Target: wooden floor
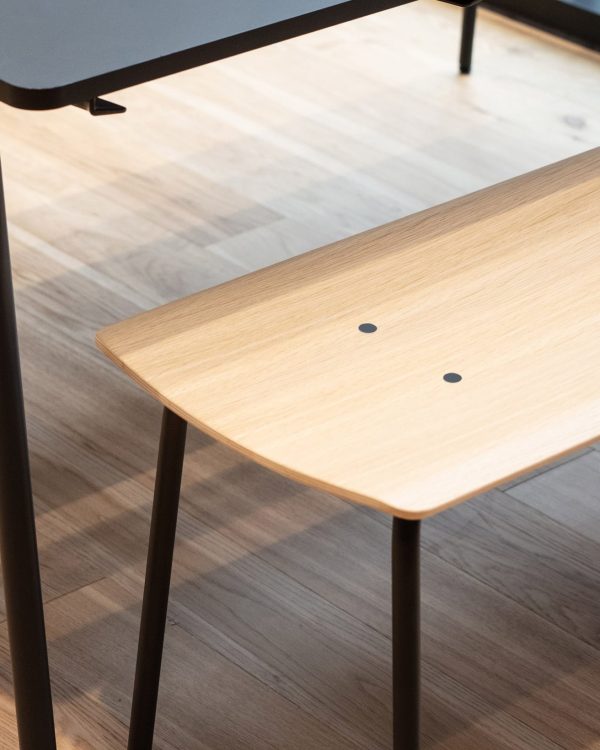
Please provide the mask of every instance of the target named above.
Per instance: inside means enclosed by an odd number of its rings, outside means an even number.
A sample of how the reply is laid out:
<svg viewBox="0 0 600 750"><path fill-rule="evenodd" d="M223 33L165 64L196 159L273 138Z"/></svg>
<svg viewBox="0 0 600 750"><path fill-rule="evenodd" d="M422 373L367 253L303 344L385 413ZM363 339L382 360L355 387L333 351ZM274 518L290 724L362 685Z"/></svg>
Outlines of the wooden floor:
<svg viewBox="0 0 600 750"><path fill-rule="evenodd" d="M473 77L456 76L459 12L452 7L425 1L116 95L129 109L127 116L95 119L74 108L50 114L1 109L0 134L15 274L60 750L111 750L125 746L161 407L133 386L94 349L95 329L138 311L599 144L600 136L600 58L482 12ZM390 685L389 518L276 477L197 433L192 433L187 457L156 743L159 750L388 750L391 736ZM426 750L600 750L600 450L589 449L575 458L432 519L425 524L423 567L424 730ZM16 749L6 628L0 627L0 750Z"/></svg>

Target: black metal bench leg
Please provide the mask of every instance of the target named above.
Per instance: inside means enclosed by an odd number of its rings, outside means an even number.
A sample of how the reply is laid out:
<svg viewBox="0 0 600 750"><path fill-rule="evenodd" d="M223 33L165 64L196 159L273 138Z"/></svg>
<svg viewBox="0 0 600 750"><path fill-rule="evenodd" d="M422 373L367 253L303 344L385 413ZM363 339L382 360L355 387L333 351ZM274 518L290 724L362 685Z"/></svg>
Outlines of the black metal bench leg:
<svg viewBox="0 0 600 750"><path fill-rule="evenodd" d="M21 750L56 750L52 701L39 567L25 418L6 218L0 170L0 540L7 622L12 663L16 714Z"/></svg>
<svg viewBox="0 0 600 750"><path fill-rule="evenodd" d="M463 19L461 43L460 56L460 72L463 74L469 74L471 71L474 40L477 12L477 4L464 8L463 15Z"/></svg>
<svg viewBox="0 0 600 750"><path fill-rule="evenodd" d="M165 407L163 415L155 488L140 631L129 737L128 750L151 750L153 739L170 583L186 437L187 423Z"/></svg>
<svg viewBox="0 0 600 750"><path fill-rule="evenodd" d="M420 521L412 521L394 518L392 537L392 602L393 624L393 750L419 750L420 742Z"/></svg>

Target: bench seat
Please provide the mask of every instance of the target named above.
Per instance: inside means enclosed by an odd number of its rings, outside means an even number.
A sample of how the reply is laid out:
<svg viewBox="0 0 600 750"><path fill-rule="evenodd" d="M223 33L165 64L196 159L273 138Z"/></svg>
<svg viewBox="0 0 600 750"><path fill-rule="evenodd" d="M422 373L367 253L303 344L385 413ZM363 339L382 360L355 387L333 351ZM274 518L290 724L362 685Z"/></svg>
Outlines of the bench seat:
<svg viewBox="0 0 600 750"><path fill-rule="evenodd" d="M546 168L344 240L110 326L98 334L98 346L153 396L188 422L272 469L305 483L406 519L420 519L600 438L600 148Z"/></svg>

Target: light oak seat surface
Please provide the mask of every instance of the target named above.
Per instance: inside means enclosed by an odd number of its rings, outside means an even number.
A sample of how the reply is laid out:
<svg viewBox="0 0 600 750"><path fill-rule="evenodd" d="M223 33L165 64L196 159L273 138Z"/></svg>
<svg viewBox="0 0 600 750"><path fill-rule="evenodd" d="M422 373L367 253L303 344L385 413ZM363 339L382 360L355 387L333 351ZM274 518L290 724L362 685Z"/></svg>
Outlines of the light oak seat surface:
<svg viewBox="0 0 600 750"><path fill-rule="evenodd" d="M158 400L198 428L231 445L261 463L298 480L407 519L422 518L561 455L597 440L600 435L600 148L590 152L359 235L142 314L99 332L98 346ZM445 382L445 373L460 373L461 382ZM375 333L359 332L362 323L376 324Z"/></svg>

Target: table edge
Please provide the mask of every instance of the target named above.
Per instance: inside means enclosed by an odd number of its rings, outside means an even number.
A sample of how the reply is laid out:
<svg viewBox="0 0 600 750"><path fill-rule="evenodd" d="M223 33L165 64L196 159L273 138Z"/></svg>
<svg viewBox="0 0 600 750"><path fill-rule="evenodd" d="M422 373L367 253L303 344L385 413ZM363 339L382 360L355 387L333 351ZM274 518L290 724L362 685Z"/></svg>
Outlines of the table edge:
<svg viewBox="0 0 600 750"><path fill-rule="evenodd" d="M212 42L149 60L83 80L47 88L34 89L12 84L0 79L0 101L15 108L31 110L49 110L89 101L93 98L223 59L342 23L413 2L416 0L348 0L342 3Z"/></svg>

